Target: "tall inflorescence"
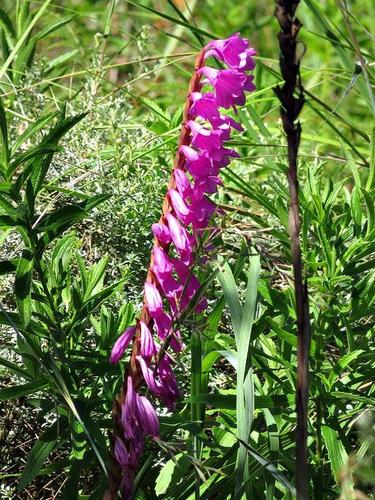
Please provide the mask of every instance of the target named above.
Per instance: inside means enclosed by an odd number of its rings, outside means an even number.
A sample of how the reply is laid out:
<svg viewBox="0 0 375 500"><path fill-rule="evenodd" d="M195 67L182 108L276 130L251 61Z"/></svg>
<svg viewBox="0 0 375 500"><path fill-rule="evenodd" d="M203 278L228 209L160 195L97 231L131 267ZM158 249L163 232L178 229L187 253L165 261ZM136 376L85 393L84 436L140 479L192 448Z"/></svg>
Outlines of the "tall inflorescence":
<svg viewBox="0 0 375 500"><path fill-rule="evenodd" d="M113 498L119 488L124 499L131 498L134 474L137 468L144 444L145 436L159 437L159 423L157 415L149 399L141 394L143 385L170 410L174 409L179 393L173 369L174 362L169 350L179 353L184 347L177 325L186 309L193 304L195 312L202 312L207 306L207 300L199 295L200 283L193 271L197 263L198 249L207 244L207 235L216 233L210 221L218 209L208 196L216 192L221 182L219 177L220 169L228 165L232 157L239 157L234 150L224 146L230 138L232 129L243 130L239 123L222 112L245 104L245 92L254 91L253 77L247 73L256 66L253 57L256 53L238 33L227 39L212 41L198 54L185 107L178 148L160 220L152 226L154 242L149 269L144 287L144 303L139 320L119 337L112 350L110 361L115 364L123 357L128 347L132 342L132 350L122 389L114 404L114 427L113 454L117 462L117 475L112 473L110 488ZM206 60L211 57L216 58L226 69L218 69L205 65Z"/></svg>

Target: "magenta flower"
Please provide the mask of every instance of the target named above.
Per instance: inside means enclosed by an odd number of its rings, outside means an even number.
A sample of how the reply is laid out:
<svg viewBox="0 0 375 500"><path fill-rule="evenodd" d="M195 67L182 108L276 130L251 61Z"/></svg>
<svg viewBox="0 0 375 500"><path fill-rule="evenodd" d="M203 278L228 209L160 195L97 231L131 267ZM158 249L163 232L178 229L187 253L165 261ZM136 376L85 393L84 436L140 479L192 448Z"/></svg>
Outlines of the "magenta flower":
<svg viewBox="0 0 375 500"><path fill-rule="evenodd" d="M205 193L210 194L217 192L219 185L222 185L222 182L218 176L213 175L211 176L201 177L197 177L195 184L195 192L198 199L203 197Z"/></svg>
<svg viewBox="0 0 375 500"><path fill-rule="evenodd" d="M244 130L242 126L232 118L228 116L221 115L218 117L213 119L211 123L212 123L213 128L222 132L222 137L224 141L230 140L231 133L231 129L233 128L240 132Z"/></svg>
<svg viewBox="0 0 375 500"><path fill-rule="evenodd" d="M153 394L157 396L160 396L160 385L155 378L154 373L154 371L149 367L147 365L145 361L142 356L137 356L137 358L136 358L140 365L143 376L144 379L148 387Z"/></svg>
<svg viewBox="0 0 375 500"><path fill-rule="evenodd" d="M153 318L158 336L161 340L164 340L172 331L172 320L170 316L166 313L163 311L157 315Z"/></svg>
<svg viewBox="0 0 375 500"><path fill-rule="evenodd" d="M184 261L185 260L190 261L191 256L194 242L185 229L172 214L167 214L166 217L167 221L172 240L176 248L181 256L185 257Z"/></svg>
<svg viewBox="0 0 375 500"><path fill-rule="evenodd" d="M179 219L185 224L190 224L190 213L189 209L180 193L174 189L170 189L168 192L171 200L172 206Z"/></svg>
<svg viewBox="0 0 375 500"><path fill-rule="evenodd" d="M192 148L187 146L185 147L180 147L187 160L187 168L190 173L193 177L207 176L210 175L213 167L212 159L205 154L200 154Z"/></svg>
<svg viewBox="0 0 375 500"><path fill-rule="evenodd" d="M137 399L137 415L139 419L140 424L144 433L155 437L159 436L159 421L155 411L148 399L143 396L139 396Z"/></svg>
<svg viewBox="0 0 375 500"><path fill-rule="evenodd" d="M113 347L110 358L110 363L114 364L118 363L123 356L126 350L134 336L136 331L136 326L132 326L127 328L123 334L118 338Z"/></svg>
<svg viewBox="0 0 375 500"><path fill-rule="evenodd" d="M157 346L153 339L153 337L149 329L146 324L142 321L140 321L141 343L141 347L140 351L143 358L148 359L156 355L158 350Z"/></svg>
<svg viewBox="0 0 375 500"><path fill-rule="evenodd" d="M127 390L125 400L122 406L121 420L124 433L124 437L129 440L134 440L136 436L134 432L135 428L134 424L135 416L136 393L135 393L132 379L128 375L127 380Z"/></svg>
<svg viewBox="0 0 375 500"><path fill-rule="evenodd" d="M247 71L254 68L255 50L250 47L248 41L236 33L226 39L213 41L204 48L190 86L190 93L184 111L184 122L179 141L179 153L176 157L160 221L152 225L152 231L155 239L150 266L144 288L144 305L137 325L126 330L115 343L110 358L111 363L117 363L123 356L129 344L135 338L123 393L114 407L116 426L113 453L122 469L121 491L123 500L132 499L132 485L146 436L158 437L160 432L157 414L151 402L142 393L143 380L151 393L172 411L180 394L173 369L174 362L170 355L170 348L177 354L185 347L177 326L194 307L195 313L201 313L208 305L200 282L195 273L200 266L205 265L214 253L214 241L220 230L211 223L215 214L223 211L207 196L216 192L221 184L220 171L230 163L231 159L240 156L234 150L226 147L233 131L242 132L242 125L220 110L232 108L245 104L245 93L254 90L253 78ZM216 69L204 65L209 57L214 57L224 63L226 69ZM211 86L207 92L205 85Z"/></svg>
<svg viewBox="0 0 375 500"><path fill-rule="evenodd" d="M206 128L202 125L190 119L187 124L191 131L192 135L192 139L191 141L194 146L209 153L215 150L220 148L222 144L222 133L219 131Z"/></svg>
<svg viewBox="0 0 375 500"><path fill-rule="evenodd" d="M170 260L170 259L162 249L158 246L154 246L153 251L152 249L153 261L154 263L153 268L154 272L158 272L160 274L168 274L173 270L173 266Z"/></svg>
<svg viewBox="0 0 375 500"><path fill-rule="evenodd" d="M199 92L193 92L190 96L192 101L192 105L190 109L192 117L196 117L199 116L204 119L210 121L216 118L219 118L220 114L213 94L211 93L202 94Z"/></svg>
<svg viewBox="0 0 375 500"><path fill-rule="evenodd" d="M231 69L250 70L254 69L255 65L255 62L252 56L256 55L255 49L249 47L249 43L247 39L241 38L239 33L235 33L225 40L217 40L210 42L207 46L205 57L206 58L213 56L221 60Z"/></svg>
<svg viewBox="0 0 375 500"><path fill-rule="evenodd" d="M117 460L121 465L126 466L124 465L129 465L130 461L130 456L128 451L123 441L123 440L116 436L115 439L115 443L114 452Z"/></svg>
<svg viewBox="0 0 375 500"><path fill-rule="evenodd" d="M192 213L193 218L192 222L194 229L200 229L207 228L210 220L216 209L215 205L205 197L194 199L190 207L191 215Z"/></svg>
<svg viewBox="0 0 375 500"><path fill-rule="evenodd" d="M218 105L226 109L237 106L235 105L243 106L246 100L244 91L251 91L256 89L252 82L254 76L248 76L243 72L235 69L225 70L218 70L205 66L200 70L207 78L215 90L215 98Z"/></svg>
<svg viewBox="0 0 375 500"><path fill-rule="evenodd" d="M168 357L166 356L160 360L159 365L158 372L160 377L161 383L161 391L160 396L161 398L168 408L172 409L174 408L176 399L178 398L180 394L178 388L174 373L171 367L171 365Z"/></svg>
<svg viewBox="0 0 375 500"><path fill-rule="evenodd" d="M160 223L156 223L152 225L152 231L154 235L159 241L161 243L165 245L168 245L171 241L170 233L169 232L168 227L164 224Z"/></svg>
<svg viewBox="0 0 375 500"><path fill-rule="evenodd" d="M190 181L187 176L185 172L181 169L176 169L174 172L174 176L177 190L183 198L184 199L186 199L190 197L192 193L192 187Z"/></svg>
<svg viewBox="0 0 375 500"><path fill-rule="evenodd" d="M144 287L144 293L147 306L149 312L152 317L154 317L161 313L163 308L163 303L160 294L155 285L151 284L152 283L145 282Z"/></svg>

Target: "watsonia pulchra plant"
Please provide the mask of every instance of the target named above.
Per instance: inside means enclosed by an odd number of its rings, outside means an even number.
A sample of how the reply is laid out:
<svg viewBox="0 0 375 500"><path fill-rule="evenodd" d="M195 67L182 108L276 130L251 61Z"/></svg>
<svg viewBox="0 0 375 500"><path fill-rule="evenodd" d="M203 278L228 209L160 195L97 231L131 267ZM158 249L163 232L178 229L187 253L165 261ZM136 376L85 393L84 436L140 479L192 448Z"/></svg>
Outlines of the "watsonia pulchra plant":
<svg viewBox="0 0 375 500"><path fill-rule="evenodd" d="M159 438L159 421L155 410L142 389L145 382L148 392L156 397L172 412L180 395L173 370L174 361L169 349L178 354L184 347L178 326L190 305L197 314L207 308L207 302L201 293L201 285L193 269L204 264L212 251L212 242L217 230L212 222L213 216L221 213L208 196L216 192L221 182L219 177L220 169L228 165L231 157L239 156L234 150L225 147L225 143L230 139L232 129L242 131L242 125L223 112L245 104L245 92L254 91L253 77L247 73L254 68L255 50L249 47L249 42L237 33L226 39L211 42L198 54L184 110L183 121L178 147L160 221L153 225L154 242L149 269L144 287L144 304L139 320L119 337L112 350L111 363L117 363L123 357L128 347L132 342L132 349L121 392L114 402L113 414L114 418L113 463L108 498L115 498L119 489L124 499L132 498L134 477L147 435ZM205 64L211 57L225 65L225 69L215 69ZM155 331L158 341L153 337Z"/></svg>

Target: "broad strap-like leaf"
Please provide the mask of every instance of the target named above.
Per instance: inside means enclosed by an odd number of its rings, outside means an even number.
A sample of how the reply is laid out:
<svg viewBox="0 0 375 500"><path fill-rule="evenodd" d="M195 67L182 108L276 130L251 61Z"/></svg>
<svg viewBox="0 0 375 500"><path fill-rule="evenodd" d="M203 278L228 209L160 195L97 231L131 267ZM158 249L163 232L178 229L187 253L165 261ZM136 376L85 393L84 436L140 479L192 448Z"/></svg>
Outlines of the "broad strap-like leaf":
<svg viewBox="0 0 375 500"><path fill-rule="evenodd" d="M15 293L18 310L22 323L23 327L26 327L30 321L31 317L31 287L34 259L32 251L26 248L22 253L22 255L18 262L15 281Z"/></svg>
<svg viewBox="0 0 375 500"><path fill-rule="evenodd" d="M44 378L35 381L20 385L11 387L7 387L0 390L0 401L9 400L32 394L41 390L48 386L48 381Z"/></svg>
<svg viewBox="0 0 375 500"><path fill-rule="evenodd" d="M18 485L18 491L21 491L29 485L38 474L48 456L53 450L55 448L58 436L57 432L58 428L57 422L54 422L50 428L44 433L42 435L33 447L27 457L25 467L21 475Z"/></svg>

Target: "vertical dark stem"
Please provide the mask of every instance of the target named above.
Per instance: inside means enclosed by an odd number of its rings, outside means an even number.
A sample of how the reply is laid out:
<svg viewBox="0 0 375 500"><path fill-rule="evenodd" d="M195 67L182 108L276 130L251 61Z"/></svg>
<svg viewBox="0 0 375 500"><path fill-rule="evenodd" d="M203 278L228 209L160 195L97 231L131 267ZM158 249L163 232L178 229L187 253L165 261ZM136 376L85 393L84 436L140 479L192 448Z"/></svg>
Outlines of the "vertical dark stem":
<svg viewBox="0 0 375 500"><path fill-rule="evenodd" d="M297 390L296 396L297 416L296 443L296 483L298 500L308 499L307 417L308 393L308 362L310 343L310 326L308 302L307 284L303 277L303 268L301 255L298 189L298 175L297 162L301 131L301 125L298 118L304 102L299 66L299 60L296 53L298 33L301 25L295 14L299 0L276 0L275 14L281 29L278 35L280 50L280 68L284 84L275 88L275 92L281 104L280 111L284 130L287 139L288 155L288 170L287 175L289 187L290 202L289 211L289 226L295 289L298 341Z"/></svg>

